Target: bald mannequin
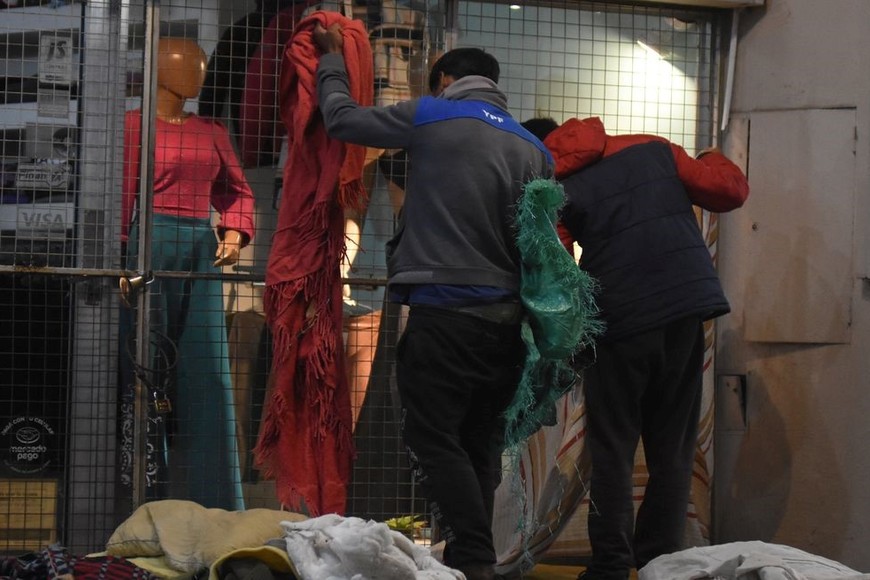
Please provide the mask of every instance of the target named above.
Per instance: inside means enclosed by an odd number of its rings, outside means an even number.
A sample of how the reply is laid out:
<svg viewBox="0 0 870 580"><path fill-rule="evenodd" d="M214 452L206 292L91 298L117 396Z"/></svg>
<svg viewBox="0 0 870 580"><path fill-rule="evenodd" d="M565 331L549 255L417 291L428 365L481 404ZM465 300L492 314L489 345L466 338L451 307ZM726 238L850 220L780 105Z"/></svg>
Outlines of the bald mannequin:
<svg viewBox="0 0 870 580"><path fill-rule="evenodd" d="M157 276L145 307L152 313L149 330L163 336L176 347L175 367L161 377L161 385L171 399L173 436L156 441L166 448L153 454L166 465L159 466L149 488L150 498L161 498L166 494L189 499L209 508L242 509L244 505L238 459L233 388L228 353L223 282L209 275L215 268L238 262L240 248L254 237L254 197L232 145L228 129L219 121L184 111L185 103L199 94L206 74L206 55L194 40L171 37L158 40L153 160L148 169L152 181L145 186L141 171L141 130L147 121L139 108L125 112L125 155L122 204L122 239L128 239L126 268L138 270L138 243L143 232L135 213L145 187L150 188L150 221L145 224L151 249L150 269L189 274L185 277ZM122 299L130 303L137 287L146 282L139 277L120 281ZM135 323L128 308L124 318L128 334ZM125 376L125 387L136 383Z"/></svg>
<svg viewBox="0 0 870 580"><path fill-rule="evenodd" d="M158 118L171 123L183 124L189 114L183 111L185 100L199 96L206 76L207 58L200 46L194 40L183 38L163 38L159 40L156 111ZM237 230L226 230L216 252L214 265L218 267L235 264L239 258L242 236Z"/></svg>
<svg viewBox="0 0 870 580"><path fill-rule="evenodd" d="M207 57L197 42L186 38L167 37L159 39L158 50L156 104L156 117L171 124L183 125L190 115L183 107L188 99L197 97L201 91L206 75ZM231 265L238 261L242 242L242 234L237 230L226 229L216 251L214 265L216 267ZM144 280L121 278L119 284L124 301L129 301L131 292Z"/></svg>
<svg viewBox="0 0 870 580"><path fill-rule="evenodd" d="M206 72L206 55L198 44L191 39L171 37L159 39L158 50L156 108L158 117L168 122L180 124L190 115L182 110L187 99L197 97L202 87Z"/></svg>

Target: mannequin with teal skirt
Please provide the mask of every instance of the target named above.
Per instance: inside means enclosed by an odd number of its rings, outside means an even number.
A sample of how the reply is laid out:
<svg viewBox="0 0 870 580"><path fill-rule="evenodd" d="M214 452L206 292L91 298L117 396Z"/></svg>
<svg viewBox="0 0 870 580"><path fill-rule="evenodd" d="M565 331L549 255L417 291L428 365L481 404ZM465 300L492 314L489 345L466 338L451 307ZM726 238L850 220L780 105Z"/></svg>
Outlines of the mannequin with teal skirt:
<svg viewBox="0 0 870 580"><path fill-rule="evenodd" d="M209 508L244 510L227 339L226 318L222 281L205 275L238 261L240 249L252 240L254 198L231 144L228 131L220 122L183 111L185 102L200 93L206 70L206 55L193 39L163 38L159 40L151 222L150 226L153 281L148 288L150 316L151 365L138 365L140 378L145 377L149 411L148 455L146 459L147 499L188 499ZM140 190L140 147L143 116L139 109L126 112L122 217L128 271L139 272L138 241L141 234L136 211ZM121 348L127 355L126 365L122 362L122 399L132 402L132 350ZM122 319L122 344L129 344L135 318L133 308L127 308ZM122 301L132 305L136 285L128 278L120 279ZM212 215L215 211L219 217L215 226Z"/></svg>

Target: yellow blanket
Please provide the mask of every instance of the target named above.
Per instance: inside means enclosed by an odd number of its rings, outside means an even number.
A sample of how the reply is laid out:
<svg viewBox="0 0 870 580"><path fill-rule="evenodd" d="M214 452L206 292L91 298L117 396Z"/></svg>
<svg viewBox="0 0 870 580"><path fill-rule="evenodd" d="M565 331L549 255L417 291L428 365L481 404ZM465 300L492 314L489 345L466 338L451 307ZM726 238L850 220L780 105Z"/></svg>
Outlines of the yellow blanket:
<svg viewBox="0 0 870 580"><path fill-rule="evenodd" d="M265 544L270 540L285 536L280 522L298 522L308 518L302 514L261 508L238 511L205 508L193 502L182 500L160 500L144 504L116 529L107 542L106 554L127 558L140 567L165 578L180 580L204 568L211 568L214 579L216 565L238 552L248 557L261 555L268 565L278 571L292 571L290 560L278 550L265 548Z"/></svg>

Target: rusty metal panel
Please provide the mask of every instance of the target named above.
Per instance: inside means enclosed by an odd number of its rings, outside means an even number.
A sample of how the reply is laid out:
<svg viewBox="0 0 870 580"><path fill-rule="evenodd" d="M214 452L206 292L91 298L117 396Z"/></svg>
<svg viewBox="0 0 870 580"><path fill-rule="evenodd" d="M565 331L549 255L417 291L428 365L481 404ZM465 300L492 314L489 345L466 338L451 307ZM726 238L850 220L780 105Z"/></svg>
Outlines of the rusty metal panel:
<svg viewBox="0 0 870 580"><path fill-rule="evenodd" d="M754 113L750 115L748 170L751 192L744 209L748 250L743 281L745 290L745 339L752 341L787 343L849 343L851 338L851 302L853 279L853 226L855 187L855 158L856 112L852 109L812 109Z"/></svg>

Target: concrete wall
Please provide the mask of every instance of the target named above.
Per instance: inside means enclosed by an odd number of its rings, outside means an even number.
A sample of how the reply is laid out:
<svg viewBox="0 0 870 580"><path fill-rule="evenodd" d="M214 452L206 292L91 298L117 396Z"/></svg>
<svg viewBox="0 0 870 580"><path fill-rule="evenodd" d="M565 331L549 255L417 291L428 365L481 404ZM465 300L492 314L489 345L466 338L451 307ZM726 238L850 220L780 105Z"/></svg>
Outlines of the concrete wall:
<svg viewBox="0 0 870 580"><path fill-rule="evenodd" d="M866 444L870 435L870 285L867 280L870 209L870 125L870 3L865 0L767 0L765 7L746 9L739 14L739 40L730 124L724 139L747 166L753 194L743 210L722 216L719 249L719 268L734 312L718 321L717 375L738 375L746 380L746 421L744 426L720 425L716 435L715 543L754 539L789 545L842 562L863 572L870 571L870 456ZM843 156L843 127L837 128L840 148L825 145L830 132L818 124L796 136L785 131L782 139L753 135L753 123L777 112L811 111L850 110L854 120L854 134L848 138L853 159L831 159L834 151ZM851 167L854 174L832 178L838 182L830 191L817 180L795 200L787 175L770 177L771 167L752 163L765 151L752 151L752 144L780 150L766 152L795 157L807 155L806 139L815 145L803 170L818 176L833 168ZM778 308L780 296L790 309L783 316L822 323L841 316L844 327L837 338L813 338L812 332L757 332L760 302ZM824 282L826 256L846 257L849 270L831 282L842 290L826 291L824 285L805 284L811 291L803 296L793 290L810 276ZM838 223L814 222L807 198L838 208L853 206L852 219L840 219ZM769 237L755 235L778 206L775 225L792 243L773 243ZM784 272L782 283L760 285L764 261ZM728 403L734 382L719 381L717 397ZM840 247L830 247L820 242L839 232ZM837 313L831 304L846 301L847 307ZM803 277L792 279L798 269Z"/></svg>

